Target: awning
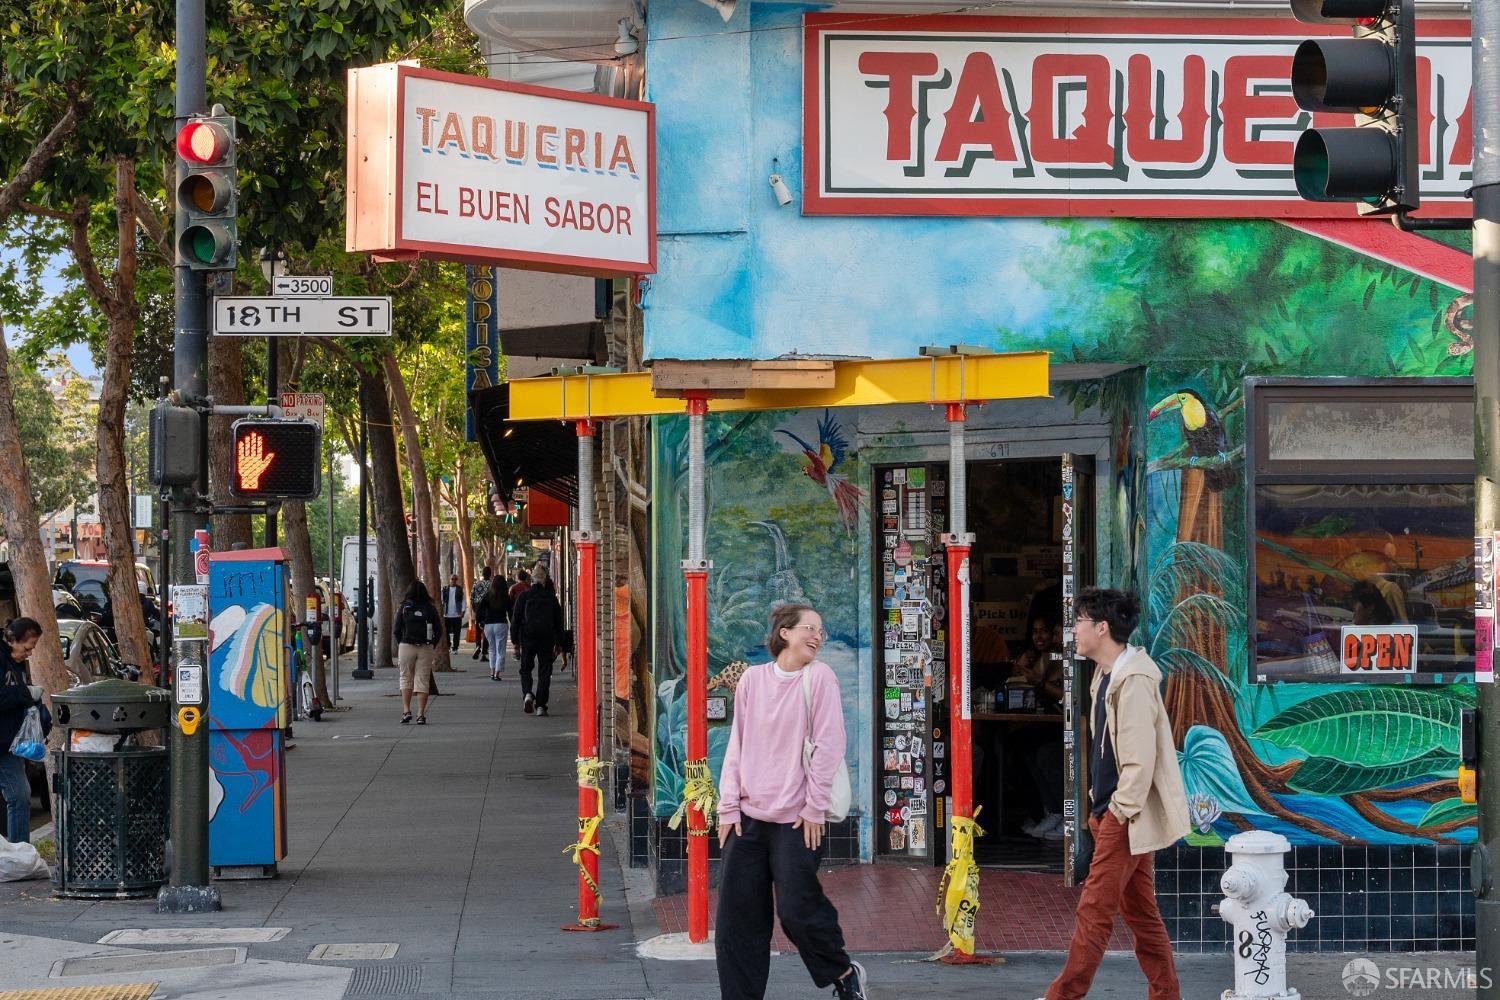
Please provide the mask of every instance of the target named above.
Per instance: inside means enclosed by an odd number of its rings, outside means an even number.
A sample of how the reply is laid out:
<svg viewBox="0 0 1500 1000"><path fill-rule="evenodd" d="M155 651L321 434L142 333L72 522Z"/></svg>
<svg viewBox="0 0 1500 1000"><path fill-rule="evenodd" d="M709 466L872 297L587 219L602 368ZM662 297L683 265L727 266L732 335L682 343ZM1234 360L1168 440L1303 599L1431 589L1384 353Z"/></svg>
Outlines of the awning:
<svg viewBox="0 0 1500 1000"><path fill-rule="evenodd" d="M521 486L546 494L572 506L577 505L577 437L572 425L558 421L507 423L510 412L510 383L472 391L469 396L474 413L476 434L490 471L491 478L502 495L509 498L513 490Z"/></svg>

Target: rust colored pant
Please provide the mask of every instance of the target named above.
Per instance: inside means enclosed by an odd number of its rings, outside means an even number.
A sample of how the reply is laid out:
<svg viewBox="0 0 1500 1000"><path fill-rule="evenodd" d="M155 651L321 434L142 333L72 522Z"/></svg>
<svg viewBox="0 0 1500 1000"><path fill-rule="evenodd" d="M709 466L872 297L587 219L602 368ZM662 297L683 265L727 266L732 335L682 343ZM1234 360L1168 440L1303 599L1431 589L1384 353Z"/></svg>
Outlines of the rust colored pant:
<svg viewBox="0 0 1500 1000"><path fill-rule="evenodd" d="M1106 811L1102 816L1089 819L1095 845L1089 873L1078 906L1075 925L1064 969L1047 989L1046 1000L1081 1000L1088 992L1107 948L1116 912L1122 916L1134 937L1136 957L1149 984L1148 1000L1180 1000L1180 984L1174 967L1171 943L1155 900L1152 854L1131 855L1127 828Z"/></svg>

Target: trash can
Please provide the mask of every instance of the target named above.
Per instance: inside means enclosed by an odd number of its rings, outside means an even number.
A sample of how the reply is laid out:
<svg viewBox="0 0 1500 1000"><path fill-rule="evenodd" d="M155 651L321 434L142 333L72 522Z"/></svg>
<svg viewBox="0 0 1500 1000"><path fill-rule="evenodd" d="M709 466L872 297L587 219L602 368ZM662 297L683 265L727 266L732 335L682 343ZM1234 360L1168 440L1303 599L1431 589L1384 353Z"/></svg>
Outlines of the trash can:
<svg viewBox="0 0 1500 1000"><path fill-rule="evenodd" d="M58 801L55 829L57 860L53 873L54 895L72 898L129 898L153 896L166 880L166 849L169 827L169 750L139 745L139 734L167 728L172 701L167 691L123 680L109 679L53 695L56 723L64 732L64 748L54 752L54 778Z"/></svg>

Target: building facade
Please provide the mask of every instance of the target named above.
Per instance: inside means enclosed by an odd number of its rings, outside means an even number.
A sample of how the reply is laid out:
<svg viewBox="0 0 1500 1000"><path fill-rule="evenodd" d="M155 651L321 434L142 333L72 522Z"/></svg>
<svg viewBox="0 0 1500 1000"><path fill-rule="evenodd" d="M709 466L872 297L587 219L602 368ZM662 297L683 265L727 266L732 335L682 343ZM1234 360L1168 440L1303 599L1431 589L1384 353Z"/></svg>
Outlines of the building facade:
<svg viewBox="0 0 1500 1000"><path fill-rule="evenodd" d="M1051 396L972 407L967 426L967 524L976 537L972 570L975 801L984 805L981 863L1070 877L1062 844L1021 830L1049 810L1058 756L1065 803L1085 788L1046 663L1069 646L1073 590L1091 583L1135 589L1144 610L1135 638L1161 665L1194 831L1157 858L1157 887L1170 933L1181 950L1220 950L1228 926L1214 914L1225 839L1246 828L1273 829L1293 842L1291 887L1320 915L1292 947L1352 951L1472 948L1475 932L1467 869L1476 813L1456 789L1461 722L1493 612L1473 582L1493 552L1473 538L1470 261L1467 239L1434 240L1296 199L1289 166L1292 140L1306 124L1285 83L1300 24L1206 0L1167 20L1129 3L1028 6L1026 17L933 15L926 4L816 5L740 0L728 18L699 0L652 0L635 30L657 124L658 272L615 296L608 360L628 369L662 360L915 358L934 351L1051 352ZM947 429L941 408L905 405L713 415L708 418L709 760L718 773L741 665L763 662L766 615L780 601L813 603L831 632L823 655L843 686L855 812L830 834L830 857L852 863L943 863L948 800L946 583L940 535L951 526ZM629 814L632 864L652 866L663 894L685 885L685 837L669 824L682 796L686 734L684 557L687 420L673 416L611 427L597 506L617 541L609 562L615 612L605 651L617 763L616 804ZM1420 29L1425 214L1464 214L1469 159L1467 22L1433 2Z"/></svg>

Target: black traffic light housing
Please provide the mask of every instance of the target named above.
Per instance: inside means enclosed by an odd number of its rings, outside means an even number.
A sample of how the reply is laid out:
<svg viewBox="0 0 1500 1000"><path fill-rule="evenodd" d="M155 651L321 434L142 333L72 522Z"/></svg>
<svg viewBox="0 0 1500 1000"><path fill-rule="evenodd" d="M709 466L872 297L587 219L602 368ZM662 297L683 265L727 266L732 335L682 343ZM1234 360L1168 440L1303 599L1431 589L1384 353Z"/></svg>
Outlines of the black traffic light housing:
<svg viewBox="0 0 1500 1000"><path fill-rule="evenodd" d="M1354 112L1356 127L1308 129L1297 140L1294 155L1294 178L1300 196L1311 201L1358 203L1361 214L1408 212L1418 209L1420 198L1419 136L1417 122L1415 0L1292 0L1293 15L1305 23L1352 25L1355 38L1314 38L1302 42L1294 55L1291 80L1294 100L1306 112Z"/></svg>
<svg viewBox="0 0 1500 1000"><path fill-rule="evenodd" d="M170 404L163 399L151 412L149 427L150 483L160 487L192 486L197 479L200 467L201 416L195 409Z"/></svg>
<svg viewBox="0 0 1500 1000"><path fill-rule="evenodd" d="M176 139L176 265L199 271L234 271L238 260L236 138L236 121L216 105L212 114L190 117L178 131Z"/></svg>
<svg viewBox="0 0 1500 1000"><path fill-rule="evenodd" d="M245 418L232 424L232 447L233 473L230 489L235 497L247 500L313 499L319 495L321 487L321 430L317 424L307 421Z"/></svg>

